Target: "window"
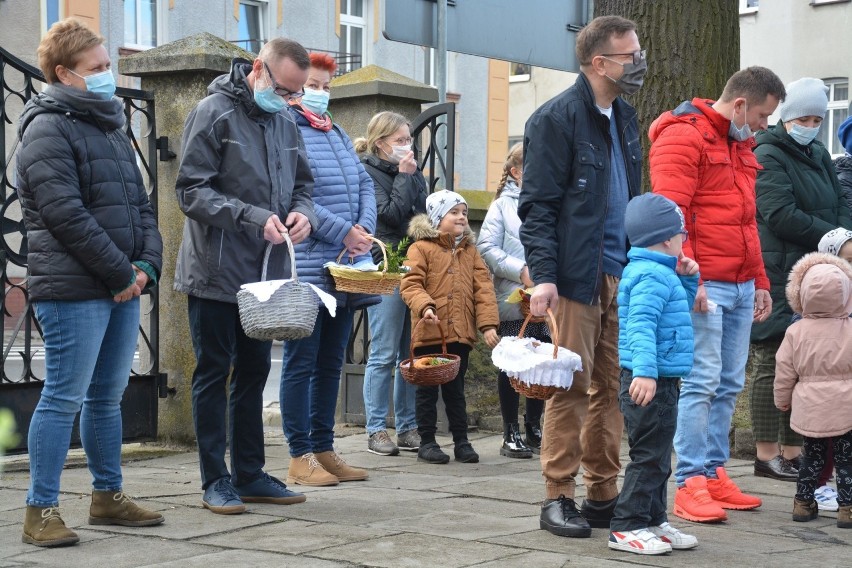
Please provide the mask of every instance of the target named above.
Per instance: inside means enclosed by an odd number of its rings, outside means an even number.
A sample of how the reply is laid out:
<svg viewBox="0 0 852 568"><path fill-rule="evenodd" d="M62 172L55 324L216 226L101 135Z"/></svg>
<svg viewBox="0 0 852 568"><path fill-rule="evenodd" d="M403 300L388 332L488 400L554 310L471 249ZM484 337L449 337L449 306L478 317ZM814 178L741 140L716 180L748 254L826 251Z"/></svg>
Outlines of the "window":
<svg viewBox="0 0 852 568"><path fill-rule="evenodd" d="M241 0L239 8L238 38L234 43L253 53L258 53L267 40L266 27L266 13L267 3L257 0Z"/></svg>
<svg viewBox="0 0 852 568"><path fill-rule="evenodd" d="M531 73L531 66L527 64L512 62L510 65L510 73L509 78L510 82L516 82L529 81Z"/></svg>
<svg viewBox="0 0 852 568"><path fill-rule="evenodd" d="M41 0L41 12L42 34L44 35L50 28L56 22L64 19L65 5L64 7L65 2L61 0Z"/></svg>
<svg viewBox="0 0 852 568"><path fill-rule="evenodd" d="M143 48L155 47L158 43L157 6L157 0L124 0L124 39L125 45Z"/></svg>
<svg viewBox="0 0 852 568"><path fill-rule="evenodd" d="M828 96L829 100L827 112L817 138L825 145L833 157L844 155L844 150L837 137L837 131L840 125L849 115L849 81L845 79L828 79L824 81L829 88Z"/></svg>
<svg viewBox="0 0 852 568"><path fill-rule="evenodd" d="M344 73L361 68L365 50L366 33L365 0L340 0L340 32L339 51L341 55L348 54L352 56L344 59L340 66L344 68Z"/></svg>
<svg viewBox="0 0 852 568"><path fill-rule="evenodd" d="M759 0L739 0L739 14L748 14L757 12L759 8Z"/></svg>

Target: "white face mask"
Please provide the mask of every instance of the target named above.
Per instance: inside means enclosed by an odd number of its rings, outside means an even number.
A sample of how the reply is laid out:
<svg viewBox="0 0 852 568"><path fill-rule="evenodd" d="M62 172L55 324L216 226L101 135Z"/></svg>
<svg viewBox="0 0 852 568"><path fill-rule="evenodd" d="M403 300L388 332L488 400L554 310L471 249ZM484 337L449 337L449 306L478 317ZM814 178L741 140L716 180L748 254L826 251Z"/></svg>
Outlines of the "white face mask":
<svg viewBox="0 0 852 568"><path fill-rule="evenodd" d="M411 150L411 146L409 143L408 145L398 146L392 146L392 155L397 163L403 159Z"/></svg>

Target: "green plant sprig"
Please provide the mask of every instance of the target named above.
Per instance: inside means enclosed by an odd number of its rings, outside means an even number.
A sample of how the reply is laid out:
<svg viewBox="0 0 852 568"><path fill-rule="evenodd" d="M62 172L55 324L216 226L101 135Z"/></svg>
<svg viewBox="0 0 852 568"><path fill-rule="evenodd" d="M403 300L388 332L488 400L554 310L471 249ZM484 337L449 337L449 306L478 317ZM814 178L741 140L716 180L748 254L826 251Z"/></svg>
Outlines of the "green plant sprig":
<svg viewBox="0 0 852 568"><path fill-rule="evenodd" d="M405 236L395 247L391 245L386 245L387 265L387 272L392 273L406 273L404 263L407 259L405 252L409 244L409 239ZM383 270L383 261L379 266L379 270Z"/></svg>

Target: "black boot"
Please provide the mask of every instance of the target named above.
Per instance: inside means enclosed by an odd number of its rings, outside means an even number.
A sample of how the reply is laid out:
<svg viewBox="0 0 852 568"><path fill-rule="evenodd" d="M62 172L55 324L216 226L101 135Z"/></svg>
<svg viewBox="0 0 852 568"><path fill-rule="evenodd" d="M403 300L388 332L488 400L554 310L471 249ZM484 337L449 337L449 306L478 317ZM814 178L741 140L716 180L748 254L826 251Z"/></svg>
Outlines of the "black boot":
<svg viewBox="0 0 852 568"><path fill-rule="evenodd" d="M540 453L541 442L542 438L542 433L540 425L540 420L536 420L534 423L527 420L527 415L524 415L525 435L524 441L527 447L529 447L533 453L538 454Z"/></svg>
<svg viewBox="0 0 852 568"><path fill-rule="evenodd" d="M524 442L519 431L519 425L516 421L515 423L504 423L504 436L502 445L500 451L500 455L512 458L529 459L533 455L532 451Z"/></svg>
<svg viewBox="0 0 852 568"><path fill-rule="evenodd" d="M613 518L616 504L618 499L617 497L610 500L602 501L597 501L584 499L581 508L581 514L588 522L591 527L596 528L609 528L611 519Z"/></svg>

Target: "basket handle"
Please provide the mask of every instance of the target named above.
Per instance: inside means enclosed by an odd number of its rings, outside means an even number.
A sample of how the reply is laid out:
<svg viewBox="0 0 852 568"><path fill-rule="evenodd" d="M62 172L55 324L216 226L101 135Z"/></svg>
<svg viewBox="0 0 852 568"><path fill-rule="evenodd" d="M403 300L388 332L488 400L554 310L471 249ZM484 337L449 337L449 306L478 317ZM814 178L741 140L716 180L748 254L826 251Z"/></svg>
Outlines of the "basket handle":
<svg viewBox="0 0 852 568"><path fill-rule="evenodd" d="M438 325L440 329L441 333L442 350L441 355L448 355L447 349L446 336L443 325L439 321ZM414 352L414 342L412 341L410 343L410 359L412 366L415 357ZM426 320L422 317L415 325L411 332L412 339L413 339L416 329Z"/></svg>
<svg viewBox="0 0 852 568"><path fill-rule="evenodd" d="M378 244L382 252L384 261L383 264L383 268L382 272L386 274L388 265L387 258L386 247L384 243L379 239L371 235L367 235L368 239ZM337 257L336 262L339 264L343 256L348 250L344 248ZM351 256L350 258L350 264L351 262Z"/></svg>
<svg viewBox="0 0 852 568"><path fill-rule="evenodd" d="M281 233L284 238L288 248L288 251L291 264L291 277L293 281L298 281L295 262L295 255L293 245L288 233ZM261 281L265 281L266 279L268 263L272 249L273 243L269 242L264 253L264 258L262 266L262 270Z"/></svg>
<svg viewBox="0 0 852 568"><path fill-rule="evenodd" d="M554 346L553 351L553 360L557 359L559 341L558 343L558 327L552 309L548 307L547 309L547 313L550 318L550 322L547 323L551 331ZM522 339L526 330L527 325L532 317L532 312L530 311L524 320L518 335L518 339Z"/></svg>

